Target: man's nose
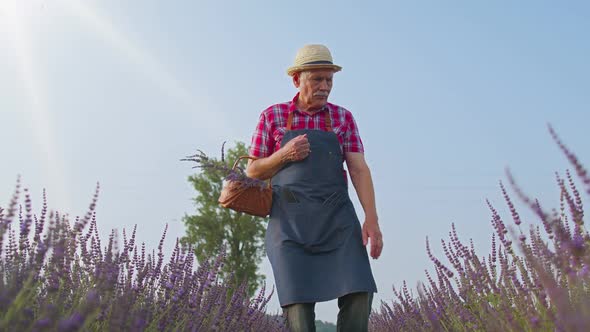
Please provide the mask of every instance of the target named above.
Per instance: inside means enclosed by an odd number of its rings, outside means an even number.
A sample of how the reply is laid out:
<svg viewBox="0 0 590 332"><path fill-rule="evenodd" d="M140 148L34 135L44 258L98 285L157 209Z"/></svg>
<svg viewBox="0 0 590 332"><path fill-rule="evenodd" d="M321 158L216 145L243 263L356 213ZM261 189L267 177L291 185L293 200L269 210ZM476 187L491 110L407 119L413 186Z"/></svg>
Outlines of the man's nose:
<svg viewBox="0 0 590 332"><path fill-rule="evenodd" d="M322 80L320 84L319 88L323 90L329 90L330 88L328 83L327 80Z"/></svg>

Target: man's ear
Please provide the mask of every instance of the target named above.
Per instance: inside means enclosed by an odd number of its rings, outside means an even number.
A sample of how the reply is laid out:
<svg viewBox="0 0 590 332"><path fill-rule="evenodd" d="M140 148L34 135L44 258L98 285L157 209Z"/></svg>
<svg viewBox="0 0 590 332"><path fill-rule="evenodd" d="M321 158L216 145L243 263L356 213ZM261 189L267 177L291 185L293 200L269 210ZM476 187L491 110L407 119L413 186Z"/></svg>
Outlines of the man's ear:
<svg viewBox="0 0 590 332"><path fill-rule="evenodd" d="M296 88L299 88L300 84L300 72L295 72L292 77L293 83Z"/></svg>

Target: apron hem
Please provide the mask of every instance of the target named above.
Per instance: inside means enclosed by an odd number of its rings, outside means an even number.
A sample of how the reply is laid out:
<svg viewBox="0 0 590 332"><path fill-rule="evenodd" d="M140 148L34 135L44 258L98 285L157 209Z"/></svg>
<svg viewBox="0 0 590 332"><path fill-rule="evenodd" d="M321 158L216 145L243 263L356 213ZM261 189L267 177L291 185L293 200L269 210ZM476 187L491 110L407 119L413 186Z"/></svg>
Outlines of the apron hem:
<svg viewBox="0 0 590 332"><path fill-rule="evenodd" d="M341 292L336 296L328 296L312 299L306 300L308 299L290 301L286 304L281 304L279 305L283 308L292 304L311 303L326 302L330 301L335 300L343 296L354 293L366 292L369 293L378 293L376 289L373 289L369 290L365 288L363 289L359 289L348 291Z"/></svg>

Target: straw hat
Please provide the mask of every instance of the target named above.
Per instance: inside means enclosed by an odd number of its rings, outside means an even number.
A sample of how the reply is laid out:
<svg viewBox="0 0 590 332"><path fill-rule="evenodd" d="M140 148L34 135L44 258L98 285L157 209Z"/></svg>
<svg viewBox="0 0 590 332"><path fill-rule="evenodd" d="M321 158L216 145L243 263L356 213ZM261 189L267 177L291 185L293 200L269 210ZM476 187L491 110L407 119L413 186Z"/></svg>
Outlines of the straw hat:
<svg viewBox="0 0 590 332"><path fill-rule="evenodd" d="M287 69L287 75L292 76L297 72L312 69L332 69L336 72L341 70L342 67L334 64L329 50L326 46L318 44L310 44L302 47L297 53L293 65Z"/></svg>

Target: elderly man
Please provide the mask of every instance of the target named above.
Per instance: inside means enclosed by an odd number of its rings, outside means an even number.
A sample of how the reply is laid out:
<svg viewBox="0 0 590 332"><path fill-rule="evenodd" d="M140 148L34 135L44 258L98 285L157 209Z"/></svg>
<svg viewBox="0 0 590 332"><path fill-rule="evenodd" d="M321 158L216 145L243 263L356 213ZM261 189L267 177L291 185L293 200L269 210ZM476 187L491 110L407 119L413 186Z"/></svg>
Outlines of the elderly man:
<svg viewBox="0 0 590 332"><path fill-rule="evenodd" d="M315 302L339 299L338 331L367 331L373 292L377 292L365 246L370 242L370 254L375 259L380 256L383 244L376 211L373 185L370 171L365 161L363 145L354 118L348 110L327 101L333 84L333 75L342 68L334 64L329 49L322 45L306 45L298 51L294 64L286 71L299 91L291 101L273 105L262 112L252 139L250 155L259 158L249 162L247 172L250 177L271 180L273 191L273 204L266 235L266 250L273 269L279 300L287 319L287 324L292 331L315 331ZM343 165L344 160L364 211L365 219L361 227L348 193L347 177Z"/></svg>

